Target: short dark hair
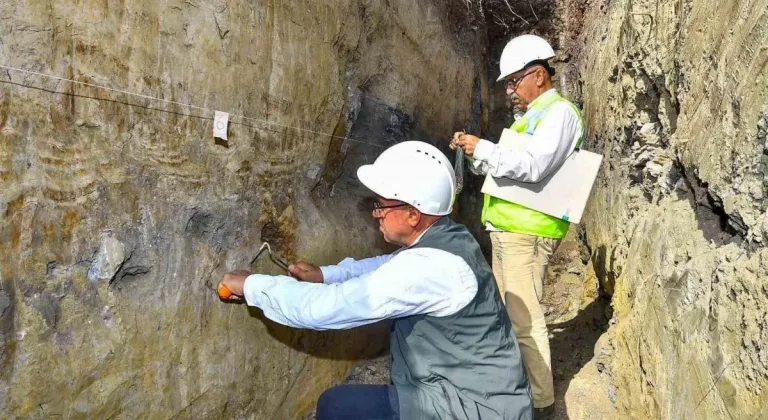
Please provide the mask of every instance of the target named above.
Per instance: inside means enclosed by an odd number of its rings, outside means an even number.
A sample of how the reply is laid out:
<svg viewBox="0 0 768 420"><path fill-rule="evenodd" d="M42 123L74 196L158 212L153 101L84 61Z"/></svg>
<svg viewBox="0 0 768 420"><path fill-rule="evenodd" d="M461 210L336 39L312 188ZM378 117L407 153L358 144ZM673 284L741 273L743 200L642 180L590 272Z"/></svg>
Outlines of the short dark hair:
<svg viewBox="0 0 768 420"><path fill-rule="evenodd" d="M555 68L551 66L547 60L535 60L530 62L523 68L526 69L539 65L543 67L548 73L550 77L554 77L556 73L556 72Z"/></svg>

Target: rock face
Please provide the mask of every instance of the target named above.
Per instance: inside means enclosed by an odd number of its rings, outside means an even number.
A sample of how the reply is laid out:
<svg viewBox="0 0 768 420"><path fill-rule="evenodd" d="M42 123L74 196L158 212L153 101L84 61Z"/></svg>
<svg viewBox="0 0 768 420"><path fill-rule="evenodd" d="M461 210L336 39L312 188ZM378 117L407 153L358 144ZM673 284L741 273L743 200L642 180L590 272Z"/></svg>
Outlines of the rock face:
<svg viewBox="0 0 768 420"><path fill-rule="evenodd" d="M300 257L327 264L347 255L360 257L381 251L383 246L353 173L357 165L371 161L385 146L411 138L439 140L478 114L470 109L482 75L482 38L459 42L452 29L467 17L463 2L326 0L299 3L276 1L85 1L0 0L0 64L232 113L228 143L212 139L212 112L4 69L0 75L0 409L10 418L298 418L325 387L343 377L353 358L380 350L385 335L375 328L339 333L315 333L289 330L264 319L259 311L220 303L211 289L226 270L245 268L276 274L280 271L266 259L253 260L262 241L269 240L289 261Z"/></svg>
<svg viewBox="0 0 768 420"><path fill-rule="evenodd" d="M616 386L616 402L622 418L711 419L768 418L768 257L766 221L768 178L766 134L768 107L768 1L706 1L660 2L645 0L591 2L583 28L580 59L581 89L589 133L589 147L606 156L586 217L587 241L592 250L592 264L604 290L612 293L616 325L611 370Z"/></svg>

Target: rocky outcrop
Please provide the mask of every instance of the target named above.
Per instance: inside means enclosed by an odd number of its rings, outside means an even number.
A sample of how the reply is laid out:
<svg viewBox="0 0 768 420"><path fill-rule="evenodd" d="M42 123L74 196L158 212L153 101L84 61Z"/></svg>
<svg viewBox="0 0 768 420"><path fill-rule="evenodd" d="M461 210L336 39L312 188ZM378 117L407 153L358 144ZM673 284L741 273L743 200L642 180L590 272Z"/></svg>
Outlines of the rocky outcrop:
<svg viewBox="0 0 768 420"><path fill-rule="evenodd" d="M468 17L462 1L319 1L296 3L276 1L117 1L72 3L46 0L0 1L0 64L250 117L231 117L228 142L213 141L210 111L8 70L0 72L0 410L10 418L295 418L312 406L320 391L343 376L354 358L381 349L381 335L369 330L338 333L311 333L282 328L243 306L221 304L211 289L222 273L238 267L278 273L268 260L253 261L261 241L270 240L288 260L300 257L327 264L344 255L361 256L379 252L383 246L352 172L359 163L369 162L387 145L410 138L442 139L473 117L471 96L482 71L482 37L456 37L454 27Z"/></svg>
<svg viewBox="0 0 768 420"><path fill-rule="evenodd" d="M579 46L580 86L589 133L588 147L606 156L586 217L587 241L592 250L592 265L605 291L613 294L614 318L611 371L616 387L616 402L622 418L713 419L767 418L768 414L768 241L766 125L768 116L768 2L738 1L713 2L700 0L669 2L615 0L589 3Z"/></svg>

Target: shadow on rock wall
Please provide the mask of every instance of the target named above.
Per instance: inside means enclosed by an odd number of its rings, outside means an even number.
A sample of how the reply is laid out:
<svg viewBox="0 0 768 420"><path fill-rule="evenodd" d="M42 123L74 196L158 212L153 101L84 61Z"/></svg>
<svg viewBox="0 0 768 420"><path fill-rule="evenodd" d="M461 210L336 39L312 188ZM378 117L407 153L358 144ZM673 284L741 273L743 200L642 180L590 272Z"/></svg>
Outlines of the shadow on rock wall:
<svg viewBox="0 0 768 420"><path fill-rule="evenodd" d="M339 330L323 331L303 330L287 327L266 318L261 310L253 307L248 307L248 311L253 320L263 323L266 327L267 331L272 338L299 352L318 358L331 360L354 361L369 359L381 354L381 350L387 341L390 328L390 322L382 322L349 330ZM379 344L366 346L359 352L349 352L349 342L359 339L360 335L369 337L372 343Z"/></svg>

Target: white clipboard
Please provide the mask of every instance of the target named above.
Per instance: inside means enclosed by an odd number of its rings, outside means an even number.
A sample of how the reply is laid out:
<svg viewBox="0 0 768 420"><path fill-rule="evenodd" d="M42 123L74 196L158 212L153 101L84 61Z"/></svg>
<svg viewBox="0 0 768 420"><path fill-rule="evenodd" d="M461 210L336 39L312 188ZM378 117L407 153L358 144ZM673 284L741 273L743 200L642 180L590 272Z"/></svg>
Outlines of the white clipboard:
<svg viewBox="0 0 768 420"><path fill-rule="evenodd" d="M481 192L558 218L576 224L580 222L603 158L603 156L595 153L583 150L575 150L567 159L561 167L537 183L527 183L504 178L495 178L490 175L486 176ZM526 144L532 136L518 133L510 129L504 129L498 145L517 151L524 150Z"/></svg>

